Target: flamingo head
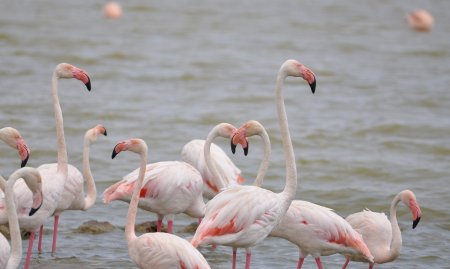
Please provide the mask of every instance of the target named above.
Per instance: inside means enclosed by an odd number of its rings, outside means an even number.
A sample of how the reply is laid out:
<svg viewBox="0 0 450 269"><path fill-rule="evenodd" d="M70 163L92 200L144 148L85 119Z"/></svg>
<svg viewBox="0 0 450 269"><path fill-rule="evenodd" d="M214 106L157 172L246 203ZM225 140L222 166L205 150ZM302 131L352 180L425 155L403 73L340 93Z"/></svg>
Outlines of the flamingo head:
<svg viewBox="0 0 450 269"><path fill-rule="evenodd" d="M285 75L284 76L302 77L303 79L307 81L310 86L312 93L315 93L316 84L316 80L315 75L311 70L301 63L295 60L291 59L284 62L280 69L280 73Z"/></svg>
<svg viewBox="0 0 450 269"><path fill-rule="evenodd" d="M409 190L403 190L401 194L401 198L403 203L409 208L412 214L413 223L412 227L414 230L418 224L421 218L422 214L422 212L415 196L413 192Z"/></svg>
<svg viewBox="0 0 450 269"><path fill-rule="evenodd" d="M29 167L25 167L15 171L10 177L11 178L15 177L18 178L22 178L32 193L32 202L31 209L29 213L29 217L30 216L34 215L39 209L42 205L43 201L42 180L40 173L36 168Z"/></svg>
<svg viewBox="0 0 450 269"><path fill-rule="evenodd" d="M19 132L15 129L11 127L7 127L0 129L0 140L2 140L9 146L13 148L18 149L17 150L22 161L21 163L21 167L23 167L27 164L28 158L29 160L30 151L25 141Z"/></svg>
<svg viewBox="0 0 450 269"><path fill-rule="evenodd" d="M107 132L105 127L102 125L100 124L96 126L95 127L90 129L86 132L85 137L88 138L89 141L95 141L98 135L101 134L105 136L107 136Z"/></svg>
<svg viewBox="0 0 450 269"><path fill-rule="evenodd" d="M248 154L249 145L248 138L247 139L248 135L249 137L247 127L244 123L244 125L234 131L231 138L231 146L233 155L235 153L235 149L238 144L242 144L241 145L244 151L244 155L247 156Z"/></svg>
<svg viewBox="0 0 450 269"><path fill-rule="evenodd" d="M129 139L123 140L117 143L113 150L112 155L112 159L114 159L116 155L123 151L131 151L135 153L141 154L147 151L147 146L144 140L137 138L133 138L135 139Z"/></svg>
<svg viewBox="0 0 450 269"><path fill-rule="evenodd" d="M86 86L89 91L91 90L91 86L90 79L88 75L83 69L79 68L67 63L61 63L56 66L55 71L57 78L74 78L79 80L83 82Z"/></svg>

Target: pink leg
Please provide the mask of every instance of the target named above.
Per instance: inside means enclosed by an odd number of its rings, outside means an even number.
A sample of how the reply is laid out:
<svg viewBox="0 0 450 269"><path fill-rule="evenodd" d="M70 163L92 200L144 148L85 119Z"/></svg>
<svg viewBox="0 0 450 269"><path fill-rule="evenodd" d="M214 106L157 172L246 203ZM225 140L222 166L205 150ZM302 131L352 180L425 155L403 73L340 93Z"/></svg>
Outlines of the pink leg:
<svg viewBox="0 0 450 269"><path fill-rule="evenodd" d="M301 269L303 262L304 262L304 258L299 258L298 262L297 269Z"/></svg>
<svg viewBox="0 0 450 269"><path fill-rule="evenodd" d="M234 248L232 250L233 257L232 255L232 269L236 269L236 260L237 250L238 249Z"/></svg>
<svg viewBox="0 0 450 269"><path fill-rule="evenodd" d="M347 258L342 268L343 269L345 269L347 266L350 260L351 259Z"/></svg>
<svg viewBox="0 0 450 269"><path fill-rule="evenodd" d="M173 220L169 220L168 223L168 233L172 234L173 232Z"/></svg>
<svg viewBox="0 0 450 269"><path fill-rule="evenodd" d="M370 264L369 265L369 269L373 269L374 264L372 263Z"/></svg>
<svg viewBox="0 0 450 269"><path fill-rule="evenodd" d="M38 245L38 253L42 253L42 247L43 231L43 225L41 225L40 228L39 236Z"/></svg>
<svg viewBox="0 0 450 269"><path fill-rule="evenodd" d="M35 235L34 231L30 231L29 244L26 259L24 266L24 269L28 269L30 264L32 250L34 241Z"/></svg>
<svg viewBox="0 0 450 269"><path fill-rule="evenodd" d="M157 232L161 232L162 223L162 219L159 219L158 217L157 224Z"/></svg>
<svg viewBox="0 0 450 269"><path fill-rule="evenodd" d="M320 257L316 257L318 258L315 258L318 268L319 269L323 269L321 262Z"/></svg>
<svg viewBox="0 0 450 269"><path fill-rule="evenodd" d="M200 225L202 220L202 218L200 216L198 219L198 225Z"/></svg>
<svg viewBox="0 0 450 269"><path fill-rule="evenodd" d="M52 250L52 254L54 254L56 250L56 246L57 234L59 219L59 215L55 215L54 218L54 228L53 235Z"/></svg>
<svg viewBox="0 0 450 269"><path fill-rule="evenodd" d="M246 267L244 268L249 269L250 269L251 254L251 250L247 250L246 257Z"/></svg>

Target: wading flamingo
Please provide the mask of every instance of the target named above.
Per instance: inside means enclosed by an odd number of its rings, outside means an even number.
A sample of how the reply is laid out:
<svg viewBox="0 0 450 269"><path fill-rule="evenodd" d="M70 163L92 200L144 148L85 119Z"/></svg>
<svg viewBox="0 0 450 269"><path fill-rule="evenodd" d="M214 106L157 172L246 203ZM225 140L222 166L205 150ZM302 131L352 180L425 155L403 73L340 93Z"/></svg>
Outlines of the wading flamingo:
<svg viewBox="0 0 450 269"><path fill-rule="evenodd" d="M396 212L399 202L401 201L411 210L413 222L412 228L414 229L419 222L422 214L420 207L413 192L409 190L403 190L396 195L393 200L390 207L390 221L384 213L373 212L369 210L365 210L360 212L349 215L346 219L354 229L360 233L374 257L374 263L370 263L369 268L373 268L374 264L380 264L390 262L394 260L399 256L402 242L401 232L397 220ZM343 267L345 269L350 260L367 262L358 255L346 255L347 259Z"/></svg>
<svg viewBox="0 0 450 269"><path fill-rule="evenodd" d="M276 93L276 102L286 166L286 183L284 189L280 194L255 186L232 186L216 195L206 206L205 217L197 229L191 242L196 247L203 244L224 245L233 247L233 268L235 268L235 254L237 248L246 248L246 269L250 269L251 248L263 240L281 220L295 196L297 187L297 173L294 153L290 136L282 91L284 82L288 76L301 77L307 81L314 94L316 82L313 72L295 60L289 60L282 64L277 76ZM209 158L209 149L205 146L204 155L210 170L215 176L220 176ZM221 133L216 127L209 134L207 140Z"/></svg>
<svg viewBox="0 0 450 269"><path fill-rule="evenodd" d="M66 63L61 63L56 66L52 76L52 95L55 120L57 143L57 165L49 164L43 164L37 168L42 176L43 201L42 208L32 216L24 214L19 214L19 219L20 227L25 230L30 232L29 244L24 268L28 269L30 261L35 235L35 231L51 217L57 207L59 201L64 190L64 186L68 175L68 161L64 134L63 117L58 95L58 83L59 79L67 79L74 78L83 82L89 91L91 88L90 79L84 70Z"/></svg>
<svg viewBox="0 0 450 269"><path fill-rule="evenodd" d="M133 262L137 264L139 268L164 269L168 268L191 269L206 269L210 268L207 262L200 252L196 249L187 241L175 235L171 234L158 232L154 233L146 233L138 237L135 235L135 222L139 200L140 193L142 193L142 185L147 172L147 144L141 139L128 139L119 142L114 148L112 155L113 158L122 151L130 151L140 155L140 166L137 178L133 187L133 191L127 215L127 222L125 228L125 235L128 246L128 251Z"/></svg>
<svg viewBox="0 0 450 269"><path fill-rule="evenodd" d="M220 166L224 173L225 173L223 182L218 178L212 176L206 165L203 152L205 140L194 139L184 145L181 154L182 160L194 166L201 173L203 180L203 196L207 199L211 199L222 189L235 184L243 183L244 179L241 174L241 170L237 167L221 148L215 144L211 144L211 157L216 166Z"/></svg>
<svg viewBox="0 0 450 269"><path fill-rule="evenodd" d="M161 232L162 221L165 216L168 221L168 232L173 234L173 220L175 214L184 213L199 220L203 217L205 205L202 195L203 180L199 172L192 166L186 162L174 161L166 161L149 164L146 167L145 177L140 195L138 207L144 210L156 213L158 217L157 224L157 231ZM108 204L114 200L119 200L129 202L140 170L141 169L137 168L126 176L120 181L107 188L103 193L103 201Z"/></svg>
<svg viewBox="0 0 450 269"><path fill-rule="evenodd" d="M72 165L68 164L68 171L69 175L66 182L61 198L53 215L54 217L54 225L52 247L52 253L56 252L57 228L58 230L59 217L62 212L66 210L81 210L86 211L95 204L96 198L96 186L91 172L89 160L90 146L97 138L98 134L107 135L106 129L102 125L98 125L86 131L84 138L83 155L83 173L81 174L77 168ZM43 226L41 226L39 236L38 247L38 251L42 252L42 246ZM86 182L87 192L87 196L84 195L84 182ZM57 164L54 163L49 165L56 166L52 169L56 169Z"/></svg>
<svg viewBox="0 0 450 269"><path fill-rule="evenodd" d="M33 195L31 209L27 213L31 216L38 210L41 205L43 200L42 191L41 178L39 172L34 168L26 167L17 170L11 175L7 181L2 177L0 175L0 187L5 194L6 205L8 214L9 228L11 239L11 248L5 237L0 232L0 268L11 269L18 268L22 258L22 242L16 207L14 189L14 185L18 179L22 179Z"/></svg>
<svg viewBox="0 0 450 269"><path fill-rule="evenodd" d="M323 268L321 263L320 256L326 256L338 253L359 254L364 257L369 261L373 261L373 257L370 252L361 235L353 229L347 221L335 213L330 209L310 202L299 200L293 200L289 208L278 225L271 231L270 236L280 237L289 241L298 246L299 250L299 257L297 269L301 268L306 256L310 254L315 258L317 265L319 269ZM254 135L260 135L264 144L264 157L257 175L254 185L261 186L270 158L270 141L265 129L259 122L252 120L243 125L234 133L232 143L233 148L240 141Z"/></svg>

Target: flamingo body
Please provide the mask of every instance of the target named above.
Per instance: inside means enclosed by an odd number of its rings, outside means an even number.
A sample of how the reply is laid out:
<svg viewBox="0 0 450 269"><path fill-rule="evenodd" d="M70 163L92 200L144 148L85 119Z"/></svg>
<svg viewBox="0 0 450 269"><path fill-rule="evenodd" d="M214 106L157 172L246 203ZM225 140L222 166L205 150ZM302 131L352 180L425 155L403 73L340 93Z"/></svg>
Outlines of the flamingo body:
<svg viewBox="0 0 450 269"><path fill-rule="evenodd" d="M194 166L200 173L204 181L203 188L203 196L208 199L212 199L221 189L233 185L244 182L244 179L241 174L241 170L237 167L221 148L215 144L211 144L211 157L216 166L220 167L220 168L224 174L223 182L218 178L213 176L209 169L207 167L204 156L203 151L205 140L194 139L187 143L183 148L181 154L182 160Z"/></svg>

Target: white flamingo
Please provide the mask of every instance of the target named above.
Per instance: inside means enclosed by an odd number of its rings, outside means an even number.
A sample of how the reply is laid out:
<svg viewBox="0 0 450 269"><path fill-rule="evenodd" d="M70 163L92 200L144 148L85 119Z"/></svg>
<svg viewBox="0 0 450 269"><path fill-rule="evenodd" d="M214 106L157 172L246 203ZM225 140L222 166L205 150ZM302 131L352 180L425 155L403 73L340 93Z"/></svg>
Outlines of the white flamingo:
<svg viewBox="0 0 450 269"><path fill-rule="evenodd" d="M319 269L323 268L320 257L338 253L345 254L359 254L368 261L373 261L373 257L370 252L361 235L352 228L349 223L330 209L310 202L299 200L293 200L289 208L278 225L274 228L270 234L272 236L283 238L297 245L300 251L297 269L301 268L306 256L310 254L315 258L317 265ZM249 137L255 135L261 136L264 144L264 157L259 170L254 184L261 187L270 157L270 140L264 127L258 121L250 120L236 130L233 136L232 146L243 141Z"/></svg>
<svg viewBox="0 0 450 269"><path fill-rule="evenodd" d="M297 187L297 173L294 153L290 137L282 90L284 81L288 76L301 77L306 80L314 93L316 81L314 74L308 68L294 60L289 60L282 64L277 76L276 93L276 102L286 166L286 183L284 189L280 194L255 186L232 186L216 195L206 206L205 216L198 228L191 242L195 246L207 244L232 246L233 250L233 268L235 268L235 253L237 248L246 248L246 269L250 269L251 248L263 240L281 220L295 196ZM205 147L204 154L209 168L213 174L220 177L209 156L209 149ZM207 141L213 137L221 134L220 125L214 128L208 136Z"/></svg>
<svg viewBox="0 0 450 269"><path fill-rule="evenodd" d="M210 200L222 189L232 185L243 183L244 179L242 176L241 171L232 161L220 147L213 143L211 146L211 157L216 166L219 166L225 174L224 177L224 181L222 181L218 178L214 177L207 167L205 161L203 152L205 140L195 139L184 145L181 152L181 156L182 160L192 165L199 171L202 176L204 184L203 185L203 196Z"/></svg>
<svg viewBox="0 0 450 269"><path fill-rule="evenodd" d="M66 182L62 196L53 215L54 217L54 225L52 247L52 253L56 252L56 245L59 217L62 212L66 210L81 210L85 211L92 207L95 203L97 194L95 182L92 175L89 161L90 145L96 140L98 135L101 134L106 136L107 134L105 127L101 125L98 125L86 131L84 138L83 155L83 171L81 175L80 171L72 165L68 164L68 171L69 175ZM38 251L42 252L42 246L43 226L41 226L40 231L38 245ZM84 182L86 182L87 192L86 197L84 194ZM58 164L54 163L48 165L49 169L53 165L55 170L57 165Z"/></svg>
<svg viewBox="0 0 450 269"><path fill-rule="evenodd" d="M414 229L419 222L422 215L420 207L413 192L409 190L403 190L396 195L393 200L390 207L390 219L383 213L373 212L369 210L365 210L360 212L349 215L346 219L354 229L360 233L374 257L374 261L369 264L369 269L373 268L374 264L380 264L390 262L394 260L399 256L402 242L401 232L397 220L396 211L400 201L404 203L410 210L412 214L413 223L412 228ZM359 255L346 255L347 259L342 269L345 269L350 260L368 262Z"/></svg>
<svg viewBox="0 0 450 269"><path fill-rule="evenodd" d="M125 235L128 246L128 251L131 258L140 268L163 269L173 268L186 269L206 269L210 268L207 262L200 252L196 249L187 241L175 235L171 234L158 232L154 233L146 233L138 237L135 235L135 222L141 189L147 169L147 144L141 139L128 139L119 142L114 148L112 155L113 158L122 151L130 151L140 155L140 164L137 181L134 184L133 191L127 215L127 221L125 229Z"/></svg>
<svg viewBox="0 0 450 269"><path fill-rule="evenodd" d="M42 179L43 199L43 203L39 211L32 216L25 214L19 214L19 219L20 227L25 230L30 232L29 244L24 268L28 269L29 267L36 229L37 229L46 222L48 218L52 216L60 200L68 174L68 161L64 134L63 117L58 95L58 80L74 78L83 82L89 91L91 86L89 77L84 70L66 63L61 63L56 66L52 76L52 92L53 106L55 117L57 144L57 165L47 164L43 164L37 168L41 175Z"/></svg>
<svg viewBox="0 0 450 269"><path fill-rule="evenodd" d="M9 228L11 239L11 247L5 237L0 233L0 268L11 269L18 268L22 258L22 242L19 224L18 221L14 190L14 185L18 179L22 179L33 195L31 210L27 212L31 216L38 210L41 205L43 200L42 191L41 178L37 169L29 167L25 167L15 171L9 178L7 182L3 177L0 176L0 188L5 193L6 207L8 213Z"/></svg>

